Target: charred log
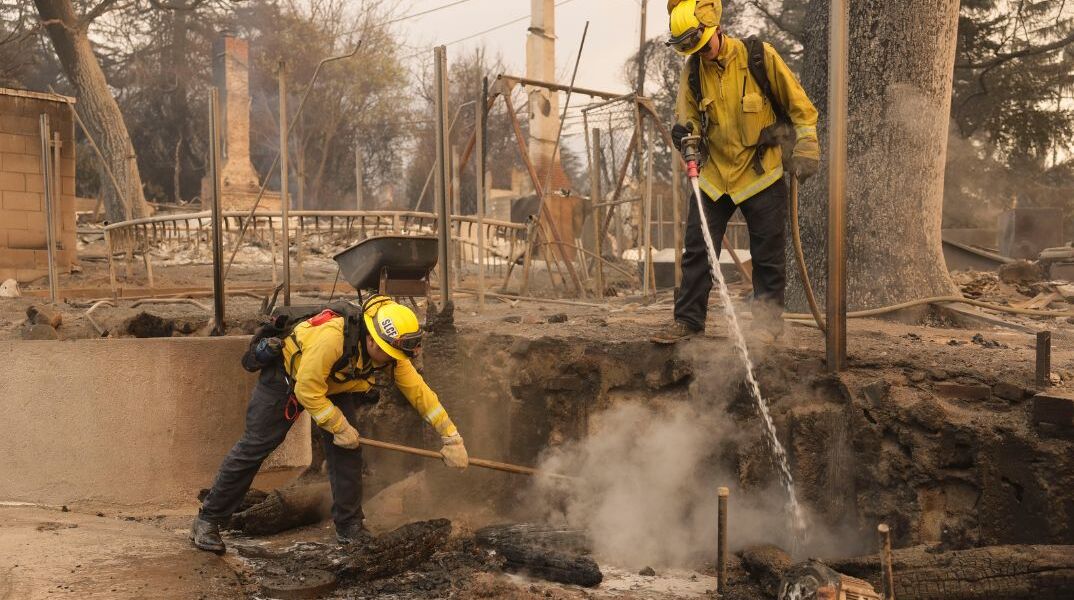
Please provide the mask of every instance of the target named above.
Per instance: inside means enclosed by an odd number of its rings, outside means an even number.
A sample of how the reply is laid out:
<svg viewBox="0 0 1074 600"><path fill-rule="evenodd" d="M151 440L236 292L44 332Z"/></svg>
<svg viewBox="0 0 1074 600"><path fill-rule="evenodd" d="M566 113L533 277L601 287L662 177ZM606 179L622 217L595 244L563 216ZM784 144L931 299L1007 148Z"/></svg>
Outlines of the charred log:
<svg viewBox="0 0 1074 600"><path fill-rule="evenodd" d="M388 577L414 569L431 558L433 554L445 545L451 532L451 522L445 518L408 524L375 538L369 543L359 547L340 564L336 569L340 576L360 581L369 581Z"/></svg>
<svg viewBox="0 0 1074 600"><path fill-rule="evenodd" d="M320 483L297 485L276 490L268 493L264 500L234 515L230 523L231 527L252 535L268 535L319 522L329 513L331 493L328 483Z"/></svg>
<svg viewBox="0 0 1074 600"><path fill-rule="evenodd" d="M506 525L486 527L476 532L476 539L479 544L499 553L506 561L505 568L550 581L592 587L601 583L603 576L595 560L581 554L587 544L583 535L576 531L555 529L532 525Z"/></svg>
<svg viewBox="0 0 1074 600"><path fill-rule="evenodd" d="M756 580L765 592L773 597L779 589L781 579L792 564L790 556L779 547L772 545L761 545L747 548L739 553L744 568L754 580Z"/></svg>
<svg viewBox="0 0 1074 600"><path fill-rule="evenodd" d="M947 552L931 552L923 547L896 550L893 554L895 597L901 600L1055 600L1069 598L1074 586L1074 546L1012 545L987 547ZM826 562L840 572L867 580L878 586L880 579L880 565L878 555Z"/></svg>
<svg viewBox="0 0 1074 600"><path fill-rule="evenodd" d="M268 496L267 492L252 487L245 495L238 511L239 512L245 511L255 505L264 501ZM204 488L199 491L197 498L199 502L204 502L205 497L208 495L210 489Z"/></svg>

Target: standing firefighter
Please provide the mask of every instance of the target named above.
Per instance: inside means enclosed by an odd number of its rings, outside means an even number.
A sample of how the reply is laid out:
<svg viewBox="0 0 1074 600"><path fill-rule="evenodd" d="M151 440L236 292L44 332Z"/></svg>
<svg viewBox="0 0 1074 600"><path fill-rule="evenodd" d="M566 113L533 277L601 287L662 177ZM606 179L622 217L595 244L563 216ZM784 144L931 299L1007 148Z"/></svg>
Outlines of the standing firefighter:
<svg viewBox="0 0 1074 600"><path fill-rule="evenodd" d="M820 158L816 132L817 112L794 75L772 47L755 39L739 40L726 35L720 30L721 0L669 0L670 38L667 44L688 59L681 74L672 139L680 153L682 139L689 135L701 135L703 164L698 181L717 257L726 227L736 208L742 211L748 228L753 269L753 325L758 339L773 340L781 334L785 281L785 242L786 196L785 171L804 179L816 172ZM675 303L673 324L653 337L654 342L670 343L704 331L708 298L713 283L696 200L690 201L682 263L682 281Z"/></svg>
<svg viewBox="0 0 1074 600"><path fill-rule="evenodd" d="M357 423L357 407L364 402L375 402L374 378L377 372L391 365L395 383L410 403L442 437L441 454L446 465L462 469L468 466L468 456L461 436L436 396L410 361L419 352L423 334L414 312L384 296L373 296L360 307L344 301L292 326L260 333L258 337L281 344L252 344L242 363L249 370L260 369L260 375L248 406L244 434L227 455L192 527L192 540L198 548L222 554L225 549L219 530L239 507L263 460L283 441L299 411L306 410L321 431L333 498L332 515L341 544L367 540L361 503L362 481L362 460ZM267 345L280 348L278 354L266 349Z"/></svg>

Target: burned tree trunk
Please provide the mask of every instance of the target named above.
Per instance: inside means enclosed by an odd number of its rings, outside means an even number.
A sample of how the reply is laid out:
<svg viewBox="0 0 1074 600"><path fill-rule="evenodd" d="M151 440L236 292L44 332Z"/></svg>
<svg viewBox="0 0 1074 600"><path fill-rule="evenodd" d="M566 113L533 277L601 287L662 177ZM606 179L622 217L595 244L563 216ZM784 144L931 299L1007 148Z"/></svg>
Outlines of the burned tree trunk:
<svg viewBox="0 0 1074 600"><path fill-rule="evenodd" d="M76 90L79 114L98 145L120 188L120 195L116 194L109 177L102 172L102 191L108 220L113 222L149 216L151 211L144 198L141 180L134 150L124 120L90 44L87 31L92 20L115 2L103 0L87 15L80 17L76 14L71 0L34 0L43 24L47 31L66 76Z"/></svg>
<svg viewBox="0 0 1074 600"><path fill-rule="evenodd" d="M1016 545L1012 546L996 546L949 552L931 553L920 547L894 551L893 564L896 597L900 600L1055 600L1069 598L1074 586L1074 546L1047 546ZM876 556L826 562L837 571L868 580L876 585L880 578L880 564Z"/></svg>
<svg viewBox="0 0 1074 600"><path fill-rule="evenodd" d="M863 0L850 3L849 94L847 205L848 309L853 310L876 308L918 298L956 293L942 256L941 223L943 184L959 4L958 0ZM811 0L804 35L803 83L820 112L821 147L827 149L828 0ZM826 274L827 214L827 180L823 172L802 186L801 229L810 276L820 298L824 295ZM795 269L788 269L792 283L788 288L788 306L795 311L806 307Z"/></svg>

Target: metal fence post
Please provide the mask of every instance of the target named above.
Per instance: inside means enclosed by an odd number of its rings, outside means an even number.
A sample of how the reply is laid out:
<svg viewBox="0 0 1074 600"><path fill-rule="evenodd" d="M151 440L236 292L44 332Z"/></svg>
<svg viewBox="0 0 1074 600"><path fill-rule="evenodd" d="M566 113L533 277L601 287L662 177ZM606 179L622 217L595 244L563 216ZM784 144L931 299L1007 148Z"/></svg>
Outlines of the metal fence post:
<svg viewBox="0 0 1074 600"><path fill-rule="evenodd" d="M451 301L450 256L449 188L449 166L447 162L450 151L450 142L446 128L448 104L447 91L447 59L445 46L437 46L434 50L434 59L435 85L434 100L437 170L435 177L435 193L438 216L439 254L438 258L441 310Z"/></svg>
<svg viewBox="0 0 1074 600"><path fill-rule="evenodd" d="M54 251L55 247L54 222L54 215L55 211L54 198L56 193L55 186L54 171L60 167L58 163L54 165L50 151L50 140L51 136L49 118L47 113L41 113L39 121L41 148L41 159L46 223L47 266L49 285L49 297L51 303L56 303L58 298Z"/></svg>
<svg viewBox="0 0 1074 600"><path fill-rule="evenodd" d="M285 73L287 64L282 59L278 63L279 118L280 172L281 229L282 257L283 305L291 306L290 251L289 214L289 189L288 174L289 170L288 151L287 95Z"/></svg>
<svg viewBox="0 0 1074 600"><path fill-rule="evenodd" d="M488 77L483 77L482 82L481 96L475 104L475 182L477 218L478 270L478 302L479 308L484 308L485 302L485 271L486 241L484 221L487 207L486 203L488 199L486 191L486 150L485 141L486 137L487 115Z"/></svg>
<svg viewBox="0 0 1074 600"><path fill-rule="evenodd" d="M846 280L845 219L847 156L849 10L847 0L831 0L830 6L829 75L829 198L828 221L828 279L826 295L827 328L826 335L827 368L829 372L840 372L846 368Z"/></svg>
<svg viewBox="0 0 1074 600"><path fill-rule="evenodd" d="M212 191L212 242L213 276L214 320L213 335L223 335L225 331L225 306L222 251L221 190L219 124L219 102L218 91L215 87L211 89L210 106L210 172Z"/></svg>

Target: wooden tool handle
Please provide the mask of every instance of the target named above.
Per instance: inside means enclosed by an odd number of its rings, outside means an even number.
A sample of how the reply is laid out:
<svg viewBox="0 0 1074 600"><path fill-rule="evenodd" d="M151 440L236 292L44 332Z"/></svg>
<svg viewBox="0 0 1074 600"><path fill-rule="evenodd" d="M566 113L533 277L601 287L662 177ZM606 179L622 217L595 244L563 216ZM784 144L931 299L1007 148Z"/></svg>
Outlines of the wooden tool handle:
<svg viewBox="0 0 1074 600"><path fill-rule="evenodd" d="M533 476L544 476L566 480L572 480L576 478L513 464L475 458L469 458L469 464L473 466L512 473ZM440 460L442 456L438 452L391 443L376 440L361 436L360 441L361 445L395 451Z"/></svg>

